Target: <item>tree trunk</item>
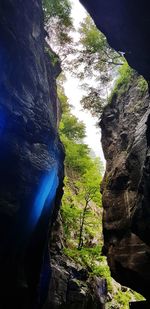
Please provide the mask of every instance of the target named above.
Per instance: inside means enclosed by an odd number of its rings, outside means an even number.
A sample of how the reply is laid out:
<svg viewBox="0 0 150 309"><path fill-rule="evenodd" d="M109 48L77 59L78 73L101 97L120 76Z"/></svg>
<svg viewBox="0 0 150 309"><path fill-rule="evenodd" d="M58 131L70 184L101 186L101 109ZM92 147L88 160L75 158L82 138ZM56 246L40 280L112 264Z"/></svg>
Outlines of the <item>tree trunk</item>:
<svg viewBox="0 0 150 309"><path fill-rule="evenodd" d="M82 217L81 215L80 226L79 239L78 246L78 250L81 250L83 246L83 232L85 220L85 217L88 204L88 201L86 201L85 208L84 206Z"/></svg>

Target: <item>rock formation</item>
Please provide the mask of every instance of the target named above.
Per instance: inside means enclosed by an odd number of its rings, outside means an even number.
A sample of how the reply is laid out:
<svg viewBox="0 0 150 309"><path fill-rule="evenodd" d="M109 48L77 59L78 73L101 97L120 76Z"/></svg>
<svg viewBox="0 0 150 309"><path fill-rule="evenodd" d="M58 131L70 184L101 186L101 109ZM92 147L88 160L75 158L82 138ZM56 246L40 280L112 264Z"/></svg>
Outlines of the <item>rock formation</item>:
<svg viewBox="0 0 150 309"><path fill-rule="evenodd" d="M63 253L64 243L65 242L63 228L61 220L61 216L59 215L52 228L50 238L49 246L50 250L52 275L50 282L49 291L47 300L43 309L77 309L104 309L107 298L107 288L106 279L102 278L96 276L90 277L88 271L79 264L75 263L72 259L70 259Z"/></svg>
<svg viewBox="0 0 150 309"><path fill-rule="evenodd" d="M105 242L104 250L107 255L113 277L124 285L130 286L134 290L138 291L146 297L149 297L150 269L150 249L144 240L135 230L134 224L136 214L143 198L143 178L144 166L147 154L146 130L147 131L146 123L149 112L149 105L150 101L148 92L142 94L138 82L138 77L136 74L129 83L129 87L127 91L120 94L116 94L112 97L111 102L105 109L101 120L102 134L102 142L105 155L107 162L107 167L103 185L103 206L104 210L103 223ZM141 225L144 225L141 217Z"/></svg>
<svg viewBox="0 0 150 309"><path fill-rule="evenodd" d="M55 202L55 195L57 190L57 207L61 196L61 186L63 174L63 156L62 146L57 135L57 121L58 109L55 80L56 76L60 71L59 65L53 66L44 51L44 33L42 8L40 0L29 0L21 1L1 0L0 5L0 66L1 70L0 81L0 137L1 141L0 160L0 272L0 308L36 308L43 298L46 288L44 275L40 276L46 267L46 250L49 221L52 215Z"/></svg>
<svg viewBox="0 0 150 309"><path fill-rule="evenodd" d="M1 294L0 301L0 309L16 308L33 309L43 305L48 289L51 272L49 265L49 255L47 249L49 223L55 219L59 206L62 193L63 165L63 149L58 137L57 130L59 111L55 80L60 71L58 61L55 66L51 63L44 50L44 32L41 0L0 0L0 66L1 70L0 81L0 137L1 141L0 160L0 287ZM107 168L103 188L105 250L113 275L118 281L131 287L140 292L149 300L150 267L149 221L150 215L149 211L150 149L150 131L149 100L148 93L140 97L135 79L124 97L114 97L110 105L105 110L102 121L104 151L107 161ZM89 10L97 25L106 35L111 45L117 50L123 52L130 65L150 81L150 40L150 24L149 13L150 5L148 0L133 1L127 0L122 1L116 0L82 0L85 6ZM71 287L69 291L77 286L77 281L70 281ZM67 279L72 271L72 266L68 266Z"/></svg>
<svg viewBox="0 0 150 309"><path fill-rule="evenodd" d="M0 163L0 259L0 309L12 308L19 309L27 309L42 308L44 304L48 308L74 308L91 309L102 308L106 291L106 280L95 277L95 281L90 281L86 270L80 269L75 265L71 264L61 252L57 252L57 240L54 252L51 251L52 260L50 265L48 246L49 238L49 228L56 219L62 194L64 152L58 136L58 125L60 117L59 104L56 92L56 78L61 70L58 59L54 63L46 53L44 38L44 27L41 0L29 0L21 1L1 0L0 5L0 45L1 49L0 58L1 73L0 80L0 92L1 96L0 107L0 136L1 140ZM45 300L49 294L46 305ZM51 50L54 59L56 57Z"/></svg>

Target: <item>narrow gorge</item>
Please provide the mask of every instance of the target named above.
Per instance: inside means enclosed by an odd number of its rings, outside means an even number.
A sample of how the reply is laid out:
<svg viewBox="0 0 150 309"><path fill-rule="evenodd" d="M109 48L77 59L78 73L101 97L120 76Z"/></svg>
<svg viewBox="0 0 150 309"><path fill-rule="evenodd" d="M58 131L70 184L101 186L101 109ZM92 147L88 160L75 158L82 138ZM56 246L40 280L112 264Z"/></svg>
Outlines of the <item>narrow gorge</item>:
<svg viewBox="0 0 150 309"><path fill-rule="evenodd" d="M101 123L102 131L102 141L105 155L107 162L107 168L103 184L103 199L104 215L103 219L104 229L104 249L105 253L108 257L108 262L113 276L118 281L125 285L129 286L143 294L149 304L149 242L148 238L149 232L149 93L144 91L138 98L136 93L140 92L140 83L138 86L138 77L133 77L129 76L128 81L127 89L124 90L125 95L114 91L111 100L111 104L104 111ZM150 73L149 68L150 62L149 53L150 49L149 38L149 5L148 1L131 2L127 0L121 3L117 1L95 1L93 6L92 1L82 1L94 19L98 28L106 34L109 43L116 49L123 52L125 57L130 65L146 78L149 85ZM145 308L146 304L137 304L135 308ZM121 89L121 84L117 87ZM146 308L150 308L148 303Z"/></svg>
<svg viewBox="0 0 150 309"><path fill-rule="evenodd" d="M113 294L109 282L110 273L106 261L106 255L112 277L120 284L118 300L122 292L133 292L133 299L127 295L127 303L131 301L130 308L150 308L150 295L149 291L150 275L150 246L149 242L150 216L149 204L150 196L150 141L150 111L149 107L150 53L150 5L148 0L139 1L121 0L80 0L93 19L97 27L106 37L110 46L124 56L130 66L125 63L119 78L115 81L113 90L101 115L102 144L106 161L106 170L101 186L103 210L103 229L104 241L102 253L95 240L102 246L101 223L102 210L95 206L101 202L98 173L100 168L96 161L90 158L88 147L80 145L84 135L84 129L70 113L64 93L59 94L56 81L62 70L59 58L48 45L50 34L44 26L45 22L43 8L41 0L0 0L0 65L1 69L0 84L0 136L1 140L0 163L0 276L0 309L14 308L19 309L76 309L125 308L121 303L113 302ZM89 229L83 240L82 232L87 209L91 216L93 223L99 231L99 238ZM66 136L64 125L66 119L71 119L78 130ZM70 217L66 219L65 214L69 215L68 208L63 207L63 195L67 181L69 190L64 197L70 201ZM78 154L78 164L73 160L75 174L67 168L72 163L69 156L71 151ZM76 203L80 204L79 197L86 202L82 214L80 208L74 208L73 195L78 195ZM75 240L77 225L73 216L74 209L80 223L80 232L79 243ZM58 28L64 41L69 40L63 27L59 22ZM91 246L89 251L83 248L83 241ZM64 237L64 231L73 239L75 243ZM88 208L90 200L95 215ZM64 244L70 241L70 251ZM143 297L139 298L133 291L140 293ZM71 26L67 19L65 27ZM98 266L102 275L97 275ZM119 289L114 280L114 289ZM45 0L46 5L54 1ZM59 13L62 19L63 14L60 9ZM63 51L62 44L59 51ZM65 151L66 158L64 171ZM104 269L100 268L102 262ZM67 176L64 182L65 172ZM63 120L62 111L65 115ZM112 302L110 306L108 300Z"/></svg>

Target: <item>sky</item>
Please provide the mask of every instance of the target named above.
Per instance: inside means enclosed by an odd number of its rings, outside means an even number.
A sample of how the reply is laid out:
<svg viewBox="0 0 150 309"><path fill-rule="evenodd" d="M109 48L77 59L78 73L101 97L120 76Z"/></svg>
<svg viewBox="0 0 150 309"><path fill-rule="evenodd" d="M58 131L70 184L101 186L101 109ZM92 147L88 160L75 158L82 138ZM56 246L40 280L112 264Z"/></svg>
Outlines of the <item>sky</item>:
<svg viewBox="0 0 150 309"><path fill-rule="evenodd" d="M72 111L72 112L77 118L85 123L86 129L86 134L87 136L84 141L85 141L94 152L101 160L105 167L105 161L102 149L101 142L100 143L101 138L100 129L98 129L95 125L97 121L97 119L92 116L88 111L83 110L80 101L82 97L83 90L80 88L79 84L79 80L76 78L72 77L70 73L67 73L67 77L66 81L64 85L65 92L69 100L69 103L73 106ZM72 4L72 15L74 23L74 27L77 29L82 21L86 15L86 12L79 2L78 0L71 0ZM75 34L75 38L76 40L76 36Z"/></svg>

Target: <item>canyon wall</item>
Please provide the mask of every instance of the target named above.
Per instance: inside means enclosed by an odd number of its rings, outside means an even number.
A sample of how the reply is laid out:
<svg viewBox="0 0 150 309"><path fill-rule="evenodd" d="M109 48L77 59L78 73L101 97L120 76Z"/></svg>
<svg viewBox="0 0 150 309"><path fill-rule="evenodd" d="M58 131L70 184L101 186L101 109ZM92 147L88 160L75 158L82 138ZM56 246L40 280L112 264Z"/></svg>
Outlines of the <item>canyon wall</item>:
<svg viewBox="0 0 150 309"><path fill-rule="evenodd" d="M0 65L1 69L0 82L0 137L1 141L0 160L0 287L1 294L0 301L0 308L32 309L42 307L48 291L51 272L47 247L49 226L56 216L59 206L62 193L63 169L64 152L58 136L57 129L59 118L59 105L56 93L56 77L60 72L60 64L51 62L44 49L44 33L42 8L40 0L27 0L23 1L11 0L0 0ZM148 92L141 93L138 89L137 78L136 74L126 93L122 96L114 96L104 112L102 120L103 147L107 161L107 169L103 185L104 225L104 233L105 243L104 250L107 255L113 276L119 281L139 291L149 300L148 286L150 279L149 261L150 257L149 242L149 188L150 168L149 157L150 133L149 100ZM150 5L148 1L126 1L113 0L103 1L82 0L85 6L89 10L97 25L107 36L110 44L116 49L123 52L129 63L149 80L150 76L150 53L149 38L150 26L149 11Z"/></svg>
<svg viewBox="0 0 150 309"><path fill-rule="evenodd" d="M47 238L50 219L53 213L54 205L58 207L62 192L63 164L63 150L57 132L59 106L56 91L56 77L60 72L60 67L58 63L54 66L44 51L44 33L42 8L40 0L29 0L21 1L1 0L0 5L0 66L1 70L0 81L0 138L1 142L0 159L0 280L0 308L37 308L43 301L48 285L46 271L50 277L50 270L47 252Z"/></svg>
<svg viewBox="0 0 150 309"><path fill-rule="evenodd" d="M103 198L103 206L104 210L103 215L104 251L107 256L109 265L111 269L112 276L123 285L126 285L139 292L149 298L150 268L150 249L146 240L141 234L137 232L137 226L139 223L139 228L146 228L148 217L144 220L144 216L141 210L142 206L145 187L144 177L146 172L145 163L148 159L147 134L147 123L149 112L149 105L150 101L148 91L141 89L141 78L135 73L128 82L128 88L125 90L123 85L113 94L108 105L105 109L101 120L102 136L102 141L104 152L107 162L107 166L102 188Z"/></svg>

